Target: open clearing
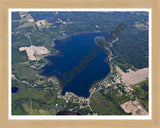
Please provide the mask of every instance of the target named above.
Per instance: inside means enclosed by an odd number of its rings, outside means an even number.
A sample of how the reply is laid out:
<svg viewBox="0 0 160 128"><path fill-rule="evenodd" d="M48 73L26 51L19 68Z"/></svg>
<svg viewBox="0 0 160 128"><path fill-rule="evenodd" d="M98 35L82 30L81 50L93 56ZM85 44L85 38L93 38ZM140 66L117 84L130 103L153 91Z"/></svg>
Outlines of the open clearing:
<svg viewBox="0 0 160 128"><path fill-rule="evenodd" d="M27 54L29 60L37 60L36 56L38 55L47 54L50 52L48 49L43 46L39 46L37 47L32 45L29 47L21 47L20 46L19 51L23 51L26 50Z"/></svg>
<svg viewBox="0 0 160 128"><path fill-rule="evenodd" d="M134 71L130 69L129 68L129 72L126 73L121 70L117 65L116 67L117 71L121 74L122 82L125 83L126 86L134 85L135 84L145 80L149 77L149 68L145 68L135 71Z"/></svg>
<svg viewBox="0 0 160 128"><path fill-rule="evenodd" d="M148 115L148 112L144 109L142 107L139 103L138 101L129 101L127 102L123 103L125 104L121 104L122 109L127 113L132 113L132 115Z"/></svg>
<svg viewBox="0 0 160 128"><path fill-rule="evenodd" d="M39 20L36 22L36 26L37 24L38 28L42 29L40 28L49 28L50 26L50 24L45 20Z"/></svg>

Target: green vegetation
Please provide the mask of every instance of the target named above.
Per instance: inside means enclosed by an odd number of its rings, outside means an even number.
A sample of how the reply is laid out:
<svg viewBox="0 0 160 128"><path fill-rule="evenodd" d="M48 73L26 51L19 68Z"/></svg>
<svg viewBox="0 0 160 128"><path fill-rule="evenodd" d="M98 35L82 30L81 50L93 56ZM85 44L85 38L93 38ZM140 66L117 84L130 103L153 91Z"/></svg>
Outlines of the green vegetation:
<svg viewBox="0 0 160 128"><path fill-rule="evenodd" d="M18 29L31 26L33 27L34 26L34 22L28 22L26 23L25 23L21 25L16 29Z"/></svg>
<svg viewBox="0 0 160 128"><path fill-rule="evenodd" d="M148 35L148 31L136 31L136 33L134 34L132 34L130 29L128 28L126 28L125 31L123 31L119 37L119 41L114 43L112 48L111 46L111 50L112 50L114 56L116 56L113 61L113 63L117 64L123 71L125 71L129 68L132 68L133 66L138 69L139 69L143 68L148 67ZM144 38L141 38L142 37Z"/></svg>
<svg viewBox="0 0 160 128"><path fill-rule="evenodd" d="M31 35L31 39L33 43L33 45L38 46L45 46L47 48L51 48L52 47L52 43L53 35L51 35L47 33L46 34L44 33L35 33Z"/></svg>
<svg viewBox="0 0 160 128"><path fill-rule="evenodd" d="M68 102L70 103L66 103L66 106L64 110L68 111L69 109L79 106L79 104L75 103L74 103Z"/></svg>
<svg viewBox="0 0 160 128"><path fill-rule="evenodd" d="M96 36L98 37L95 37L95 41L97 45L98 46L104 48L105 46L109 46L109 43L104 40L106 39L102 36L100 37Z"/></svg>
<svg viewBox="0 0 160 128"><path fill-rule="evenodd" d="M12 47L13 47L17 48L26 46L26 47L31 45L31 43L27 37L23 35L19 34L16 34L12 35Z"/></svg>
<svg viewBox="0 0 160 128"><path fill-rule="evenodd" d="M17 100L13 100L12 103L13 108L12 109L12 114L15 115L53 115L51 114L55 115L56 113L55 109L44 103L42 104L34 100L33 99L33 102L31 98L20 98Z"/></svg>
<svg viewBox="0 0 160 128"><path fill-rule="evenodd" d="M17 32L22 35L26 35L28 33L36 30L36 28L34 22L30 22L27 20L32 18L30 14L21 12L16 12L17 14L15 15L20 15L17 13L23 14L21 15L25 15L21 18L17 18L13 20L12 21L12 32L18 33ZM16 14L12 13L13 16ZM20 32L22 33L19 33Z"/></svg>
<svg viewBox="0 0 160 128"><path fill-rule="evenodd" d="M21 83L16 80L12 80L12 87L18 87L19 89L17 93L12 93L12 114L15 115L47 115L56 114L56 111L50 105L55 103L54 101L56 100L56 104L57 103L65 104L63 102L65 101L57 99L56 98L56 92L54 90L50 92L49 90L45 92L44 90L40 89L33 88Z"/></svg>
<svg viewBox="0 0 160 128"><path fill-rule="evenodd" d="M100 91L101 92L97 92L92 96L90 104L94 112L98 113L100 115L126 115L128 114L124 112L120 106L120 102L118 96L117 97L114 93L113 95L114 91L112 94L112 91L107 93L106 95L105 93Z"/></svg>
<svg viewBox="0 0 160 128"><path fill-rule="evenodd" d="M40 21L41 26L40 24L39 29L48 28L50 27L50 24L46 21L45 20L43 25Z"/></svg>
<svg viewBox="0 0 160 128"><path fill-rule="evenodd" d="M28 60L27 56L26 51L19 52L19 49L18 48L14 48L13 46L12 51L12 64L14 64L22 62L26 62Z"/></svg>
<svg viewBox="0 0 160 128"><path fill-rule="evenodd" d="M38 71L34 71L36 70L29 68L31 67L26 66L23 64L18 64L15 66L12 67L16 70L13 72L16 76L16 78L18 78L20 80L27 80L29 82L33 83L34 85L33 81L37 79L36 75L38 74Z"/></svg>
<svg viewBox="0 0 160 128"><path fill-rule="evenodd" d="M148 84L149 80L148 79L144 81L133 86L134 91L133 89L133 95L137 97L142 105L148 110L148 105L149 107L148 103L149 105L149 99L148 101L149 97L149 92L148 94L149 88L148 89L149 82Z"/></svg>
<svg viewBox="0 0 160 128"><path fill-rule="evenodd" d="M60 99L56 98L55 103L56 103L61 106L65 106L66 103L64 99Z"/></svg>
<svg viewBox="0 0 160 128"><path fill-rule="evenodd" d="M81 115L88 115L92 114L92 113L89 107L84 107L86 108L79 109L75 112L79 113Z"/></svg>
<svg viewBox="0 0 160 128"><path fill-rule="evenodd" d="M21 19L20 14L19 16L19 12L12 12L12 22L13 20L17 20Z"/></svg>
<svg viewBox="0 0 160 128"><path fill-rule="evenodd" d="M54 113L50 113L48 110L40 109L33 109L32 106L32 102L28 105L27 103L23 103L22 106L25 112L26 112L30 115L47 115L52 114ZM53 108L53 110L54 110L54 109Z"/></svg>
<svg viewBox="0 0 160 128"><path fill-rule="evenodd" d="M16 100L12 100L12 115L28 115L27 111L26 113L22 106L23 105L19 104L19 100L21 102L27 102L23 100L25 99L19 99L18 101ZM12 97L12 99L13 99L13 98Z"/></svg>
<svg viewBox="0 0 160 128"><path fill-rule="evenodd" d="M23 84L15 80L12 80L12 86L14 87L18 87L19 89L17 93L13 93L12 96L14 100L19 100L17 99L21 98L29 97L37 99L39 98L44 99L45 92L42 90L38 90L34 88L30 87L25 84Z"/></svg>
<svg viewBox="0 0 160 128"><path fill-rule="evenodd" d="M118 74L118 72L116 68L116 65L114 65L113 68L114 74Z"/></svg>
<svg viewBox="0 0 160 128"><path fill-rule="evenodd" d="M136 99L130 95L130 94L125 91L124 92L124 87L120 87L117 89L113 89L113 88L112 86L108 92L106 92L102 90L101 93L113 102L118 106L128 101L133 101Z"/></svg>

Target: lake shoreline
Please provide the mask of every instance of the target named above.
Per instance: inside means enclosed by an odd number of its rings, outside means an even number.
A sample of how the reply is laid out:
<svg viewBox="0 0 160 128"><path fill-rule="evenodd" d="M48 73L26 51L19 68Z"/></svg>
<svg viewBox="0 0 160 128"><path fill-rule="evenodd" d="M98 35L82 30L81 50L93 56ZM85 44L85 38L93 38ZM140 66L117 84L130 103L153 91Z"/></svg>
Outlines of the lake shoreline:
<svg viewBox="0 0 160 128"><path fill-rule="evenodd" d="M53 41L58 40L62 40L66 38L68 38L72 36L75 36L83 34L85 34L89 33L87 34L92 33L105 33L103 32L97 31L93 31L91 32L86 32L78 33L78 32L71 35L67 35L59 38L57 38Z"/></svg>
<svg viewBox="0 0 160 128"><path fill-rule="evenodd" d="M106 57L105 61L107 58L107 62L110 68L109 74L104 78L97 82L91 85L90 90L89 88L90 95L91 93L91 92L94 88L95 87L100 83L101 83L106 80L107 80L113 69L111 61L110 63L109 61L111 57L112 53L109 48L105 48L109 53L110 54Z"/></svg>
<svg viewBox="0 0 160 128"><path fill-rule="evenodd" d="M111 71L110 67L111 67L109 63L107 62L109 61L104 62L108 57L103 53L102 53L97 61L95 59L94 62L92 65L92 66L96 64L97 63L99 68L95 68L95 73L92 73L93 71L89 73L90 75L88 76L93 75L92 78L89 78L90 84L87 84L88 82L85 84L84 82L80 82L83 84L82 88L86 86L88 90L88 94L87 97L91 96L90 95L89 90L93 87L92 82L96 79L100 80L101 81L108 78L109 75ZM106 36L107 34L108 33L94 32L87 32L83 33L80 33L69 36L68 37L69 38L70 36L72 40L72 36L76 36L80 37L79 39L80 41L76 43L81 44L80 42L81 40L85 42L89 42L85 45L88 46L90 46L91 43L92 45L93 43L94 47L91 45L90 50L93 47L94 49L96 44L93 42L95 37L98 36ZM63 38L54 40L53 46L55 49L55 45L59 43L61 43L68 44L65 40L63 41L64 38L68 38L67 37L64 37ZM85 92L82 96L79 91L79 93L75 93L74 92L73 90L72 94L73 92L76 96L78 94L80 98L81 97L86 97L87 92L87 90L85 95ZM59 86L60 86L62 90L63 90L64 86L61 82L62 81L58 80ZM50 61L50 59L46 57L45 59L50 63L53 63L53 61ZM83 53L81 54L79 54L80 56L76 56L78 57L81 57L82 54L84 56L86 56L83 51ZM52 56L50 57L54 56L57 56L58 54L52 54L47 57ZM101 74L97 76L96 73L98 70ZM60 50L59 47L59 45L57 45L56 49ZM63 92L67 92L70 90L65 90L67 91L63 91L62 93L63 96L64 94ZM73 82L70 87L71 89L74 84ZM67 47L68 49L71 44L69 43L69 46L67 45ZM79 79L83 79L83 75L81 78L81 75ZM87 48L89 47L86 47L85 51L86 51L87 54ZM51 66L50 70L52 70L52 67L54 66L48 65ZM80 86L76 89L80 89L81 88ZM81 49L85 46L83 45L82 45ZM82 52L81 51L78 46L78 48L80 51L80 53ZM100 66L101 64L105 67ZM78 45L74 45L72 46L76 46ZM45 74L48 72L44 72ZM80 35L85 34L82 36ZM110 56L110 55L111 54L107 55ZM104 56L103 57L103 58L100 57ZM105 66L106 64L107 66L107 67ZM54 77L51 78L54 79ZM85 37L84 39L82 38ZM90 38L89 40L87 39ZM52 76L47 76L50 77ZM57 82L57 79L55 79L56 80ZM69 85L71 84L66 84ZM57 42L55 41L57 40ZM100 61L98 61L99 59ZM58 62L57 60L56 62ZM100 63L98 62L102 62ZM49 68L48 66L47 68ZM52 75L51 73L50 75ZM58 75L57 77L59 77ZM76 82L75 80L74 82ZM79 83L78 85L80 85ZM62 45L63 47L63 44ZM103 65L102 63L103 62Z"/></svg>

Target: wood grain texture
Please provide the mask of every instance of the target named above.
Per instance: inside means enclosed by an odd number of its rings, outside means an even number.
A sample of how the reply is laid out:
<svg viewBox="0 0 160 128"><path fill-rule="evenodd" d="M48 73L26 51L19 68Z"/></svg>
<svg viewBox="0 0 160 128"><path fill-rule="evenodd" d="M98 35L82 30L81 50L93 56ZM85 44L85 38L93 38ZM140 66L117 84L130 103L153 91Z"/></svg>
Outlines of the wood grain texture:
<svg viewBox="0 0 160 128"><path fill-rule="evenodd" d="M159 51L160 45L160 0L102 0L69 0L71 1L65 0L9 0L0 0L0 88L0 102L1 100L0 107L0 128L45 128L43 127L50 128L54 127L59 128L95 128L99 127L104 128L122 128L127 127L136 128L140 127L141 128L160 128L160 83L160 49ZM8 120L8 37L8 8L152 8L152 95L152 120L93 120L64 120L66 121L58 120L60 121L54 120Z"/></svg>

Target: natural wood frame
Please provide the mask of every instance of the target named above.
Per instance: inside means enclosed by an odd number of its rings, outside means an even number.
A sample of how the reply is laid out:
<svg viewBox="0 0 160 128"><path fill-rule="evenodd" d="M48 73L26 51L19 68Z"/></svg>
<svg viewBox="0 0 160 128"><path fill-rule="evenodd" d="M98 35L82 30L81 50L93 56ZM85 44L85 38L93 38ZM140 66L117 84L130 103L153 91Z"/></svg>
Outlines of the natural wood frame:
<svg viewBox="0 0 160 128"><path fill-rule="evenodd" d="M160 51L158 48L160 47L159 41L160 43L160 16L159 18L160 12L160 0L113 0L115 1L107 0L98 0L100 1L92 0L73 0L69 1L63 0L32 0L0 0L0 87L1 85L0 92L0 128L26 128L45 127L49 128L54 127L68 128L73 127L79 128L84 127L90 128L91 127L110 127L115 128L130 127L135 128L139 127L152 128L150 127L156 128L160 127L160 86L159 88L160 82L159 75L160 69L158 63L160 63L160 57L159 59ZM17 120L9 120L8 117L8 70L9 72L8 65L8 44L9 38L8 31L9 33L8 26L8 16L9 8L151 8L152 10L152 120L73 120Z"/></svg>

